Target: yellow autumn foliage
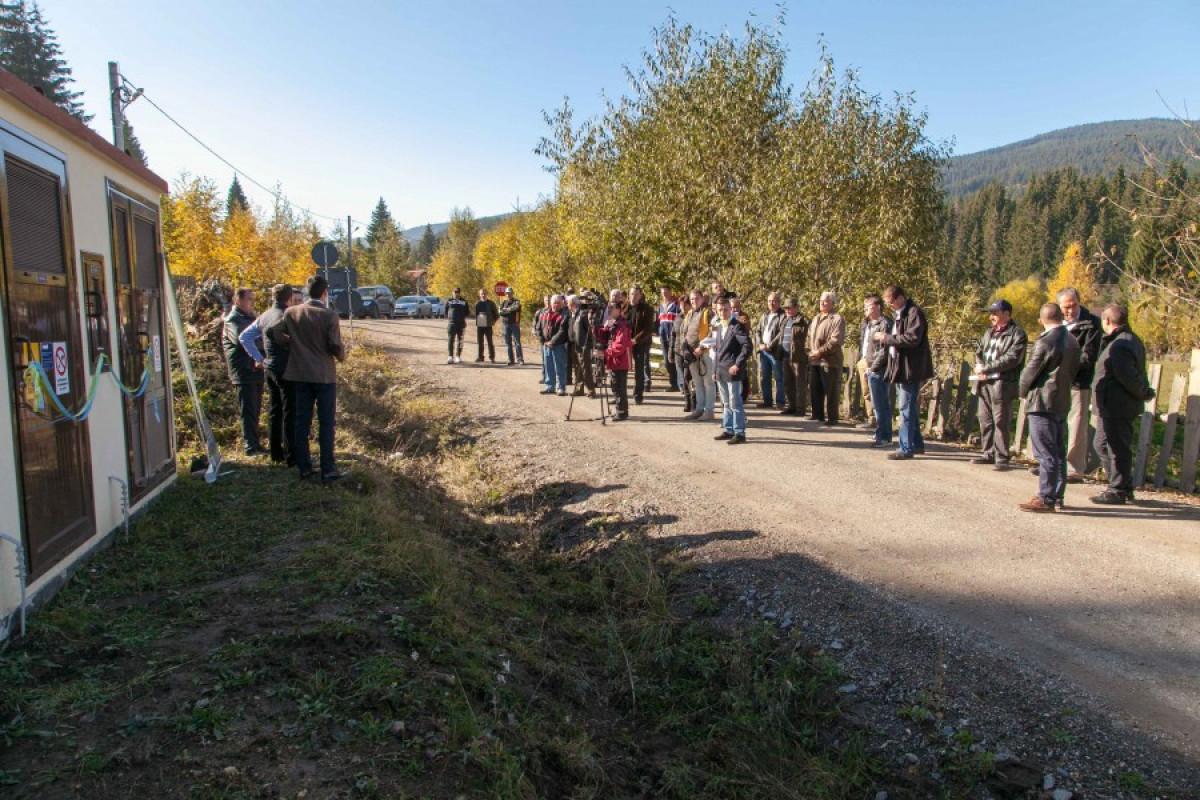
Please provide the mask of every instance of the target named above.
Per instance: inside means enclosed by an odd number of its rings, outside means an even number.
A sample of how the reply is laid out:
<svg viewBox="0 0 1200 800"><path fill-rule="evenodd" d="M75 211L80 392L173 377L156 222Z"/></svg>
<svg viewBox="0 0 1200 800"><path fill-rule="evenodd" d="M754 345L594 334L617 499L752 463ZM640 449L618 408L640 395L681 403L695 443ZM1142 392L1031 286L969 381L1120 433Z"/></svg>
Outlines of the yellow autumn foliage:
<svg viewBox="0 0 1200 800"><path fill-rule="evenodd" d="M1079 242L1072 242L1068 247L1054 277L1047 285L1047 301L1055 302L1059 290L1074 288L1079 292L1081 304L1087 307L1091 305L1097 300L1099 292L1091 266L1083 259L1083 245Z"/></svg>
<svg viewBox="0 0 1200 800"><path fill-rule="evenodd" d="M1046 301L1046 288L1041 279L1034 275L1024 279L1016 279L1004 285L993 294L990 300L1005 299L1013 306L1013 319L1032 337L1040 333L1041 329L1038 321L1041 307ZM987 323L985 319L981 327Z"/></svg>

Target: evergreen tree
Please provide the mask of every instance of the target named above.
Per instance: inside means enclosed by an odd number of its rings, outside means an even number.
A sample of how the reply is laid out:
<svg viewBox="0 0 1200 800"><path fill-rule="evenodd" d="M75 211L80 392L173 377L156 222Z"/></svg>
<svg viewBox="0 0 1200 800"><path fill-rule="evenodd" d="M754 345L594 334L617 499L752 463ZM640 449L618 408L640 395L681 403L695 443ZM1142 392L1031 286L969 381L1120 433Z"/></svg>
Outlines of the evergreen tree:
<svg viewBox="0 0 1200 800"><path fill-rule="evenodd" d="M241 186L237 176L235 175L228 191L226 201L226 213L227 217L231 217L238 210L246 212L250 212L250 207L249 202Z"/></svg>
<svg viewBox="0 0 1200 800"><path fill-rule="evenodd" d="M426 267L432 262L433 256L438 246L438 238L433 232L431 225L427 224L422 236L414 253L414 267L418 268L422 267Z"/></svg>
<svg viewBox="0 0 1200 800"><path fill-rule="evenodd" d="M140 142L127 118L122 118L125 147L125 151L133 158L144 166L148 166L148 161Z"/></svg>
<svg viewBox="0 0 1200 800"><path fill-rule="evenodd" d="M82 93L70 90L74 81L71 70L64 59L55 34L46 21L38 4L27 5L23 0L7 5L0 5L0 65L28 84L38 89L49 99L85 123L93 117L85 113L81 101Z"/></svg>
<svg viewBox="0 0 1200 800"><path fill-rule="evenodd" d="M387 232L396 229L396 224L383 198L381 196L371 216L366 233L366 239L368 251L373 251L379 243L381 237Z"/></svg>

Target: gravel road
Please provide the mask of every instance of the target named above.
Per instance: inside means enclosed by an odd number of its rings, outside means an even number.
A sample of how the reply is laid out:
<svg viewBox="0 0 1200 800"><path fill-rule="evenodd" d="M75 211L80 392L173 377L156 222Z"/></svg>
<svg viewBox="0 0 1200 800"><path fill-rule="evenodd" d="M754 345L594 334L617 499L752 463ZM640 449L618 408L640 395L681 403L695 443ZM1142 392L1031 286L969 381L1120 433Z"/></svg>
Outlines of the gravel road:
<svg viewBox="0 0 1200 800"><path fill-rule="evenodd" d="M656 514L664 537L688 550L730 619L765 619L798 630L839 659L853 680L845 687L855 713L888 736L899 760L922 756L916 745L929 746L930 733L897 716L897 709L927 703L936 713L939 735L968 729L992 750L1057 770L1057 783L1106 795L1121 773L1134 773L1186 795L1200 787L1200 506L1146 493L1133 507L1101 508L1086 501L1094 486L1069 486L1064 514L1029 515L1015 507L1033 494L1036 479L1023 470L1003 472L969 464L970 452L930 442L927 457L896 463L868 447L866 434L843 425L834 429L767 411L749 411L748 444L735 449L713 440L716 424L683 420L681 398L658 385L626 423L599 425L597 401L576 400L574 421L564 421L569 398L539 395L536 347L525 367L473 363L474 342L467 342L467 364L445 365L445 325L438 321L355 322L355 326L440 387L460 398L536 481L566 485L564 521L612 508Z"/></svg>

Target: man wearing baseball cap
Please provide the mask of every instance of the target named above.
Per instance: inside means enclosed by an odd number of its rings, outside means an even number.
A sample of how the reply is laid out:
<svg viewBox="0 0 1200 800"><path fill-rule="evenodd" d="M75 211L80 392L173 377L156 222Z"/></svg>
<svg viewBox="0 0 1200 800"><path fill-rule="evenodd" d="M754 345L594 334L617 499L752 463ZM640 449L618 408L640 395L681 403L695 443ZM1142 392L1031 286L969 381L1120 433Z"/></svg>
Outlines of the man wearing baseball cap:
<svg viewBox="0 0 1200 800"><path fill-rule="evenodd" d="M513 363L524 364L520 337L521 303L515 296L514 288L510 286L505 289L505 298L499 306L499 315L502 321L502 330L505 344L507 349L508 365L512 367Z"/></svg>
<svg viewBox="0 0 1200 800"><path fill-rule="evenodd" d="M984 312L989 314L990 325L980 338L976 349L975 378L979 398L978 415L981 432L981 455L971 461L975 464L991 464L996 470L1008 469L1010 457L1009 443L1013 404L1018 395L1020 375L1027 345L1027 335L1012 319L1012 305L1004 299L996 299Z"/></svg>

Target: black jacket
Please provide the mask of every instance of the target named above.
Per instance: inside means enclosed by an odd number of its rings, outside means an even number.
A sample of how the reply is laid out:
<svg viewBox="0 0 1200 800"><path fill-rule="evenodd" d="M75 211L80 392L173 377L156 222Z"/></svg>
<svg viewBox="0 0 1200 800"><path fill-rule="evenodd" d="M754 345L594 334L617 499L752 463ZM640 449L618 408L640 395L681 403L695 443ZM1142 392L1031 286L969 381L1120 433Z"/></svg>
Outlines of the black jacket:
<svg viewBox="0 0 1200 800"><path fill-rule="evenodd" d="M560 311L548 310L543 317L542 326L542 331L547 347L556 347L566 343L568 339L569 315L565 308Z"/></svg>
<svg viewBox="0 0 1200 800"><path fill-rule="evenodd" d="M223 346L226 362L232 383L236 385L263 382L265 377L263 371L255 368L253 360L239 341L240 334L254 321L255 317L243 312L235 306L224 319Z"/></svg>
<svg viewBox="0 0 1200 800"><path fill-rule="evenodd" d="M859 342L866 338L866 347L861 357L865 360L867 371L878 376L883 373L887 365L888 350L887 346L874 340L874 334L880 332L887 334L891 332L891 320L881 315L877 320L864 320L860 331Z"/></svg>
<svg viewBox="0 0 1200 800"><path fill-rule="evenodd" d="M975 354L976 362L983 365L982 371L991 374L999 374L999 380L1004 383L1017 383L1020 377L1028 341L1027 333L1014 321L1010 321L1001 331L997 332L990 326L978 340Z"/></svg>
<svg viewBox="0 0 1200 800"><path fill-rule="evenodd" d="M1071 387L1079 366L1080 350L1077 342L1064 326L1058 326L1042 333L1033 345L1028 361L1021 373L1019 380L1019 393L1026 401L1026 412L1032 414L1049 414L1059 418L1065 418L1070 409L1071 397Z"/></svg>
<svg viewBox="0 0 1200 800"><path fill-rule="evenodd" d="M494 325L498 318L498 310L496 304L489 299L479 301L475 304L474 311L476 319L482 314L485 315L486 322L486 326L490 328Z"/></svg>
<svg viewBox="0 0 1200 800"><path fill-rule="evenodd" d="M926 318L922 309L910 299L906 298L906 304L897 314L892 326L892 331L883 342L889 349L885 378L888 382L897 384L920 383L933 377L934 371Z"/></svg>
<svg viewBox="0 0 1200 800"><path fill-rule="evenodd" d="M258 325L264 341L264 359L263 366L276 376L281 378L286 370L290 349L287 344L278 342L270 334L271 329L283 323L287 306L280 304L276 304L258 317Z"/></svg>
<svg viewBox="0 0 1200 800"><path fill-rule="evenodd" d="M591 319L589 311L581 307L570 313L569 324L569 341L580 352L587 352L592 347L592 338Z"/></svg>
<svg viewBox="0 0 1200 800"><path fill-rule="evenodd" d="M1074 386L1078 388L1088 388L1092 386L1103 335L1100 319L1089 311L1086 307L1080 306L1077 322L1069 329L1081 348L1080 366L1075 378Z"/></svg>
<svg viewBox="0 0 1200 800"><path fill-rule="evenodd" d="M656 308L644 300L636 305L630 303L627 308L627 315L631 328L634 347L649 347L655 332Z"/></svg>
<svg viewBox="0 0 1200 800"><path fill-rule="evenodd" d="M1096 365L1093 387L1095 400L1100 416L1121 419L1133 419L1142 411L1144 402L1154 396L1147 379L1144 344L1128 327L1123 326L1101 340L1102 348Z"/></svg>
<svg viewBox="0 0 1200 800"><path fill-rule="evenodd" d="M461 298L451 298L446 301L446 317L449 328L458 329L464 328L469 310L469 306L466 300Z"/></svg>
<svg viewBox="0 0 1200 800"><path fill-rule="evenodd" d="M714 370L720 380L746 380L746 363L753 353L753 345L747 328L737 317L731 315L729 321L720 324L729 328L721 336L714 353ZM729 370L735 364L738 368L738 374L730 377Z"/></svg>
<svg viewBox="0 0 1200 800"><path fill-rule="evenodd" d="M498 313L505 323L519 325L521 316L521 303L515 296L502 301L498 309Z"/></svg>

